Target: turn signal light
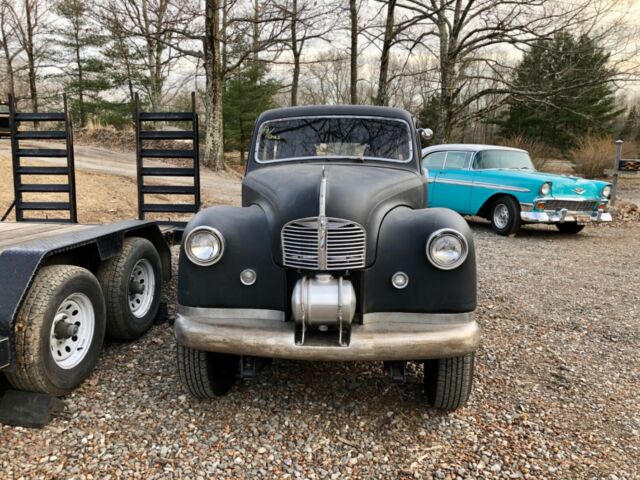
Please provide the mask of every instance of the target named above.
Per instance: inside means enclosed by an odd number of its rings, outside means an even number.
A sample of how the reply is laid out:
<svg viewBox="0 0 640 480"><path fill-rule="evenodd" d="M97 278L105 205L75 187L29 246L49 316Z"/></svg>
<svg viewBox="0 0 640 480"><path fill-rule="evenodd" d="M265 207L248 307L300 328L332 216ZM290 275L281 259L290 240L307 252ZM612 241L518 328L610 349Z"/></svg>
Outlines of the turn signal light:
<svg viewBox="0 0 640 480"><path fill-rule="evenodd" d="M606 206L607 205L603 203L599 205L598 208L599 211L604 211Z"/></svg>
<svg viewBox="0 0 640 480"><path fill-rule="evenodd" d="M538 202L536 205L536 209L540 210L544 210L545 204L545 202Z"/></svg>

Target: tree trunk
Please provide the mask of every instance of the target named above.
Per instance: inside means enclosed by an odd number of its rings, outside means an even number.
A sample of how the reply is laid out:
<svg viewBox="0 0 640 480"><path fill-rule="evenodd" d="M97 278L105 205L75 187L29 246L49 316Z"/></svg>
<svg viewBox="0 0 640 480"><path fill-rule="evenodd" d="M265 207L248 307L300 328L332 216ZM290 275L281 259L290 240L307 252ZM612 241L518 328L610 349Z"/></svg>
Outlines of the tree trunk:
<svg viewBox="0 0 640 480"><path fill-rule="evenodd" d="M297 23L298 17L297 0L292 0L291 21L291 48L294 61L292 81L291 92L291 106L296 106L297 104L298 89L300 73L300 49L298 45L297 32Z"/></svg>
<svg viewBox="0 0 640 480"><path fill-rule="evenodd" d="M438 17L438 28L440 39L440 97L438 117L438 124L436 130L436 140L441 143L445 143L449 140L451 133L452 106L451 99L451 94L453 90L454 65L449 57L450 53L450 44L445 15L441 13Z"/></svg>
<svg viewBox="0 0 640 480"><path fill-rule="evenodd" d="M396 0L390 0L388 4L383 44L380 61L380 66L378 86L378 92L375 101L375 105L386 106L389 100L388 95L388 75L390 52L395 36L394 20Z"/></svg>
<svg viewBox="0 0 640 480"><path fill-rule="evenodd" d="M291 94L291 106L298 106L298 93L300 73L300 53L294 53L294 62L292 79Z"/></svg>
<svg viewBox="0 0 640 480"><path fill-rule="evenodd" d="M252 57L254 61L258 61L259 55L259 40L260 32L259 28L260 10L260 5L259 0L254 0L254 17L253 22L252 45Z"/></svg>
<svg viewBox="0 0 640 480"><path fill-rule="evenodd" d="M78 98L80 113L80 127L84 127L86 122L86 114L84 100L84 81L81 57L81 49L79 37L79 18L75 18L74 21L75 54L78 71Z"/></svg>
<svg viewBox="0 0 640 480"><path fill-rule="evenodd" d="M204 164L211 169L218 171L224 169L223 130L223 74L221 66L220 35L219 29L220 25L219 8L218 0L206 0L205 25L206 29L203 48L204 52L204 61L206 81L205 100L205 137Z"/></svg>
<svg viewBox="0 0 640 480"><path fill-rule="evenodd" d="M5 69L8 82L8 90L11 95L15 98L15 76L13 68L13 58L9 50L8 43L8 39L6 33L4 29L4 25L0 26L2 34L2 40L3 50L5 57L6 64L5 65L6 69Z"/></svg>
<svg viewBox="0 0 640 480"><path fill-rule="evenodd" d="M358 90L357 86L358 78L358 23L357 0L350 0L349 7L350 5L351 31L350 75L350 104L358 104Z"/></svg>
<svg viewBox="0 0 640 480"><path fill-rule="evenodd" d="M26 0L25 2L26 32L27 36L25 44L25 50L27 55L28 73L29 88L30 92L31 106L33 112L38 112L38 97L36 79L35 54L34 47L34 21L31 0Z"/></svg>

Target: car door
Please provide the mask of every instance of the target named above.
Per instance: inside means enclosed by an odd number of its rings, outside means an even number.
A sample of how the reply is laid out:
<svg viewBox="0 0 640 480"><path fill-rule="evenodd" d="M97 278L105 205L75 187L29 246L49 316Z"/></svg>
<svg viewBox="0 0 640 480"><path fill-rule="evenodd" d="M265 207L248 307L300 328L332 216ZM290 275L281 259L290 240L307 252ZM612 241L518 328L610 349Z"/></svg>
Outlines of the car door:
<svg viewBox="0 0 640 480"><path fill-rule="evenodd" d="M427 194L427 200L428 206L435 206L434 203L439 201L435 195L435 182L444 165L444 161L446 157L446 151L438 151L427 154L422 161L422 166L428 179Z"/></svg>
<svg viewBox="0 0 640 480"><path fill-rule="evenodd" d="M430 203L430 206L437 206L449 208L464 214L470 213L469 209L472 183L472 173L469 168L473 152L452 150L446 152L443 166L439 171L434 183L433 194L436 199L436 203Z"/></svg>

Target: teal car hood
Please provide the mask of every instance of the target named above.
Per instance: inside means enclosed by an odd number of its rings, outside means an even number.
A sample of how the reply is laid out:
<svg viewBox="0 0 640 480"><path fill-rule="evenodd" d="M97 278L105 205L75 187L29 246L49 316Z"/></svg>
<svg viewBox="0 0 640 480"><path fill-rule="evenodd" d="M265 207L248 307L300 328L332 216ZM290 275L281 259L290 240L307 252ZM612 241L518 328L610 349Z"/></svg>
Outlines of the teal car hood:
<svg viewBox="0 0 640 480"><path fill-rule="evenodd" d="M593 180L589 180L578 177L561 175L536 171L522 170L497 169L493 170L482 170L483 179L492 181L497 184L508 185L515 185L527 188L537 194L541 185L546 182L550 182L552 185L551 196L578 196L586 198L600 198L602 189L609 183L607 182Z"/></svg>

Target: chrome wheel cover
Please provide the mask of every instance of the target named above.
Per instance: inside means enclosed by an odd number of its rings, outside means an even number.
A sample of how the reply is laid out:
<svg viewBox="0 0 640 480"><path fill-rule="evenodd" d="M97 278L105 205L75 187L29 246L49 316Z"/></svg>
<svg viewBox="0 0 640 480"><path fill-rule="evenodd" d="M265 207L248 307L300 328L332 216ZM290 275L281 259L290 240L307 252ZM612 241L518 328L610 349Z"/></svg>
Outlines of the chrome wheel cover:
<svg viewBox="0 0 640 480"><path fill-rule="evenodd" d="M506 228L509 222L510 218L508 207L504 204L498 204L495 208L493 214L493 221L496 227L500 229Z"/></svg>
<svg viewBox="0 0 640 480"><path fill-rule="evenodd" d="M154 269L150 261L144 258L137 261L132 270L129 281L128 302L130 311L135 318L142 318L148 314L152 306L155 294L155 288L156 284L155 279Z"/></svg>
<svg viewBox="0 0 640 480"><path fill-rule="evenodd" d="M57 309L51 328L49 337L51 354L58 367L67 370L74 368L84 359L89 351L93 338L95 327L95 312L91 300L84 293L73 293L66 298Z"/></svg>

